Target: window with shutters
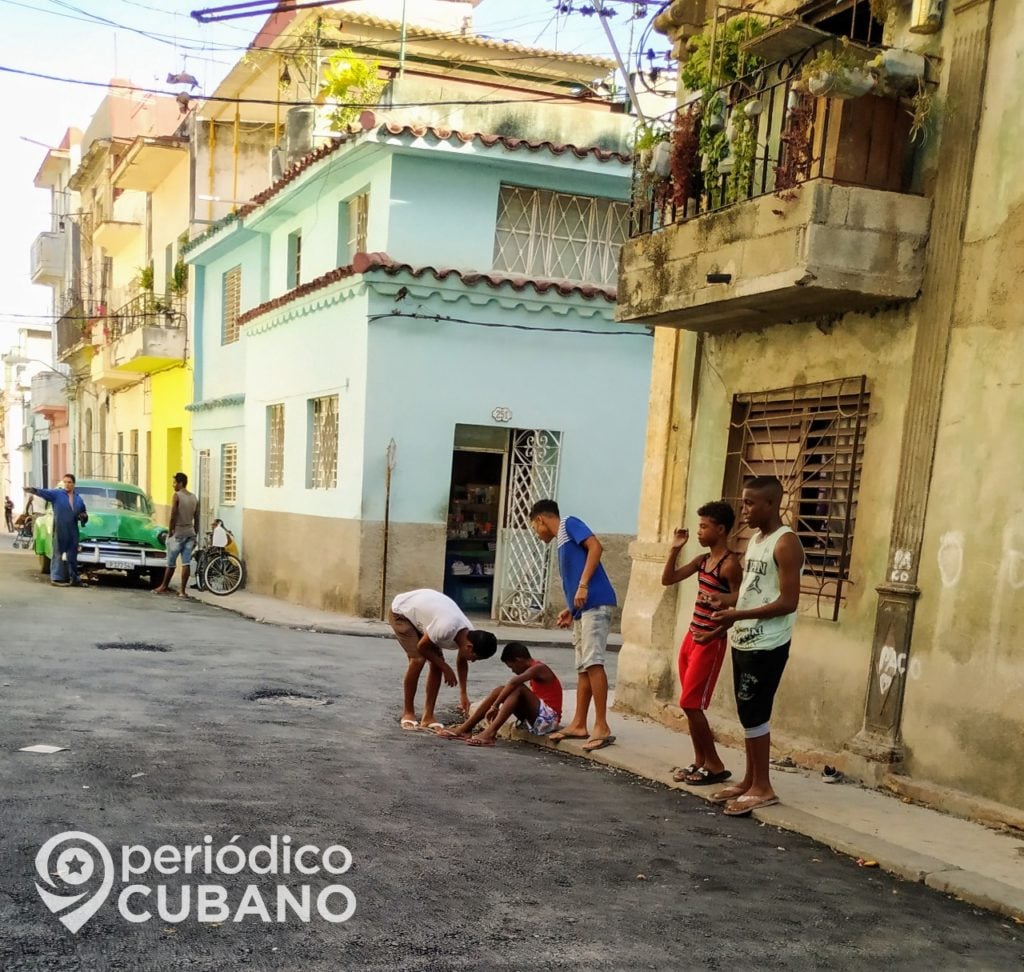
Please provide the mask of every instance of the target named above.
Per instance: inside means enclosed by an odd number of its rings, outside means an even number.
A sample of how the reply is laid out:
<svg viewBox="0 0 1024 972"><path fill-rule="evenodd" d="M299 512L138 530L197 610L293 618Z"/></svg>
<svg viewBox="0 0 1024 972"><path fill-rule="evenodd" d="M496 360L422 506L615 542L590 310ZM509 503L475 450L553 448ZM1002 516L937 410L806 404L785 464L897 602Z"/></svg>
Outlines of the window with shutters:
<svg viewBox="0 0 1024 972"><path fill-rule="evenodd" d="M364 191L348 198L339 205L338 236L338 266L348 266L357 252L368 252L368 239L369 191Z"/></svg>
<svg viewBox="0 0 1024 972"><path fill-rule="evenodd" d="M493 262L495 270L541 279L568 280L614 286L617 276L619 251L626 238L629 208L627 203L602 198L576 195L503 184L500 191Z"/></svg>
<svg viewBox="0 0 1024 972"><path fill-rule="evenodd" d="M234 505L237 501L238 447L236 443L224 443L221 447L221 478L220 500L223 505Z"/></svg>
<svg viewBox="0 0 1024 972"><path fill-rule="evenodd" d="M269 487L282 487L284 483L284 449L285 421L284 405L279 403L267 406L266 413L266 442L265 485Z"/></svg>
<svg viewBox="0 0 1024 972"><path fill-rule="evenodd" d="M239 339L240 331L238 321L240 314L241 290L241 267L237 266L224 273L222 283L222 344L234 343Z"/></svg>
<svg viewBox="0 0 1024 972"><path fill-rule="evenodd" d="M339 431L338 395L311 398L308 403L309 413L309 424L307 488L316 489L331 489L337 487L337 474Z"/></svg>
<svg viewBox="0 0 1024 972"><path fill-rule="evenodd" d="M782 518L799 536L805 555L802 593L813 596L817 614L837 621L845 587L853 582L849 572L869 404L866 378L861 376L734 397L723 495L739 510L744 480L758 476L776 476L783 486ZM751 532L741 527L735 536L742 548Z"/></svg>
<svg viewBox="0 0 1024 972"><path fill-rule="evenodd" d="M287 259L287 278L286 285L289 290L299 286L301 282L302 252L302 233L300 229L289 234L287 241L288 246Z"/></svg>

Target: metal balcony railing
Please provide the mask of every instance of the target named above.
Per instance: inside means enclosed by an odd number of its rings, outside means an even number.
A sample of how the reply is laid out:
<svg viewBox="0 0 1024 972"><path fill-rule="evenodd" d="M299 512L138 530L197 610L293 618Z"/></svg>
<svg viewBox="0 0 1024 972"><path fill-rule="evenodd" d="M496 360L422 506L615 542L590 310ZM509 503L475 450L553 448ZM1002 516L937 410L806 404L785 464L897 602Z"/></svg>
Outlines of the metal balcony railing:
<svg viewBox="0 0 1024 972"><path fill-rule="evenodd" d="M185 327L184 298L174 295L159 296L149 293L142 293L130 300L111 313L105 322L110 341L115 340L142 327L159 327L176 330Z"/></svg>
<svg viewBox="0 0 1024 972"><path fill-rule="evenodd" d="M895 99L867 96L847 103L812 96L798 83L803 65L814 52L813 48L759 69L697 101L680 107L655 120L652 127L667 140L667 149L635 153L630 218L631 238L757 197L773 193L784 195L811 179L826 178L849 185L908 192L908 159L912 150L906 109ZM668 174L656 172L657 153L668 154Z"/></svg>

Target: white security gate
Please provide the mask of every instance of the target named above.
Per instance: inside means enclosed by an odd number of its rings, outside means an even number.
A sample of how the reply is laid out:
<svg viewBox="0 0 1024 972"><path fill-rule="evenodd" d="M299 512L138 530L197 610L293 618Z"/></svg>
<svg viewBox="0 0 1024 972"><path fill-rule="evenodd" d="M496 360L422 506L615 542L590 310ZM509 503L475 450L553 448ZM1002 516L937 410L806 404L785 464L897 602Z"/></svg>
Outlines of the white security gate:
<svg viewBox="0 0 1024 972"><path fill-rule="evenodd" d="M212 529L213 508L211 490L211 454L209 449L202 449L198 455L198 495L200 515L200 542L205 543L206 536Z"/></svg>
<svg viewBox="0 0 1024 972"><path fill-rule="evenodd" d="M556 496L561 433L542 430L513 430L503 523L500 541L499 585L497 619L504 623L525 625L542 622L549 575L550 549L536 537L530 523L529 512L535 501Z"/></svg>

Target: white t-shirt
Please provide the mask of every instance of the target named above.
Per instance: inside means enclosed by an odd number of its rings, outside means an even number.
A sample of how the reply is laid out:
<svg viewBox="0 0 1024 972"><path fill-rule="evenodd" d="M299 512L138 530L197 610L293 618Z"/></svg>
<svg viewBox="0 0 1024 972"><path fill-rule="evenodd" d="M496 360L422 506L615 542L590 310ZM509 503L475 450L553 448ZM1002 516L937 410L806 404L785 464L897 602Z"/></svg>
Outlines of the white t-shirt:
<svg viewBox="0 0 1024 972"><path fill-rule="evenodd" d="M461 629L474 630L473 626L453 600L440 592L430 589L420 589L397 595L394 599L391 608L392 612L409 620L420 633L426 635L438 648L457 649L455 638Z"/></svg>

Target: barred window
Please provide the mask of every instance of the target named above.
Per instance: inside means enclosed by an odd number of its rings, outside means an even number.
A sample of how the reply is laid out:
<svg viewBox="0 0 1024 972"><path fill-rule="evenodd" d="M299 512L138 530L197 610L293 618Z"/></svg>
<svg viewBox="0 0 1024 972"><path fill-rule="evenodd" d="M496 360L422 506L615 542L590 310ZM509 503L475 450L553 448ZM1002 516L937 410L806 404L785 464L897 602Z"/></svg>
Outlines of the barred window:
<svg viewBox="0 0 1024 972"><path fill-rule="evenodd" d="M782 519L796 532L804 549L805 559L802 592L814 596L818 615L837 620L845 585L852 583L849 571L869 403L865 377L861 376L734 397L723 494L738 508L744 481L753 476L776 476L783 485ZM751 531L739 529L736 535L743 547Z"/></svg>
<svg viewBox="0 0 1024 972"><path fill-rule="evenodd" d="M607 199L502 184L499 199L494 254L494 269L536 278L561 279L610 285L616 282L619 251L627 236L628 204Z"/></svg>
<svg viewBox="0 0 1024 972"><path fill-rule="evenodd" d="M224 443L221 447L221 504L226 505L234 505L237 501L237 463L238 447L236 443Z"/></svg>
<svg viewBox="0 0 1024 972"><path fill-rule="evenodd" d="M367 236L368 232L369 192L364 191L345 200L339 204L338 229L338 266L350 266L355 253L366 252L368 248Z"/></svg>
<svg viewBox="0 0 1024 972"><path fill-rule="evenodd" d="M338 395L309 399L309 432L307 488L318 489L330 489L337 487L337 468L339 433Z"/></svg>
<svg viewBox="0 0 1024 972"><path fill-rule="evenodd" d="M235 343L239 338L240 331L238 321L240 313L241 291L241 267L237 266L224 273L222 281L222 344Z"/></svg>
<svg viewBox="0 0 1024 972"><path fill-rule="evenodd" d="M266 411L266 449L265 472L265 485L269 487L282 487L284 483L284 445L285 425L284 404L279 404L268 405Z"/></svg>

